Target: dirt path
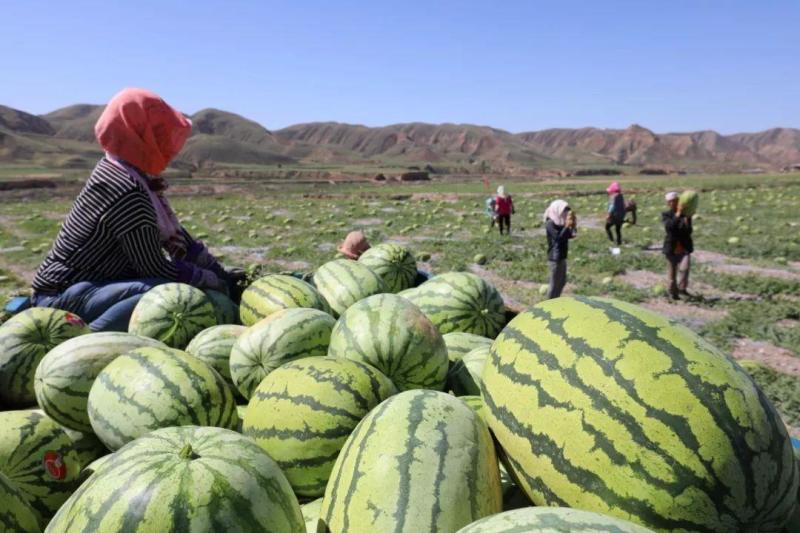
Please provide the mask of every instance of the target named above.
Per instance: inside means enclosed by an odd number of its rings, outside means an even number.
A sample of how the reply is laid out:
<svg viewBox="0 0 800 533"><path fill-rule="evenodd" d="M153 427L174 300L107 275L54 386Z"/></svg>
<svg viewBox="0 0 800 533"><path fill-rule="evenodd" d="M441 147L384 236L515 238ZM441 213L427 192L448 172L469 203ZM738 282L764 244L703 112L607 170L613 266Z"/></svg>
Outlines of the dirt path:
<svg viewBox="0 0 800 533"><path fill-rule="evenodd" d="M773 277L792 280L800 280L800 273L794 267L786 269L762 267L750 264L743 260L715 252L700 250L696 250L692 255L693 260L708 267L712 271L721 273L738 274L751 274L768 277Z"/></svg>
<svg viewBox="0 0 800 533"><path fill-rule="evenodd" d="M746 359L760 362L779 372L793 376L800 377L800 358L794 355L792 351L787 349L775 346L770 343L763 341L757 341L744 338L734 340L734 347L730 355L737 359Z"/></svg>

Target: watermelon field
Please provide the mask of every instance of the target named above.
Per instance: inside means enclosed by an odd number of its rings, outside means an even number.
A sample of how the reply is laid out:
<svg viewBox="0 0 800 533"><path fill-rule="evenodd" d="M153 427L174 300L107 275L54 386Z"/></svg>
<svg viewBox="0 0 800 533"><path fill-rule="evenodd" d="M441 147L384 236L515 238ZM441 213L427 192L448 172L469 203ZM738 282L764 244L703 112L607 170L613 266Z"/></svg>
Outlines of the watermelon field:
<svg viewBox="0 0 800 533"><path fill-rule="evenodd" d="M223 294L174 283L154 288L138 303L127 332L91 333L79 317L51 309L32 309L0 320L0 531L243 531L308 532L701 531L800 531L800 472L791 437L800 438L800 174L717 176L629 176L620 180L624 194L638 204L638 223L624 225L621 253L612 255L604 229L607 181L593 178L504 183L516 206L511 236L500 236L484 213L485 185L479 182L278 184L253 181L178 181L171 186L171 202L185 228L227 265L243 267L249 277L239 306ZM25 293L77 192L68 186L49 191L11 191L0 199L0 300ZM661 221L666 190L698 190L689 296L675 302L667 297ZM544 300L548 274L542 213L554 198L567 199L578 217L578 236L571 242L564 299ZM363 230L373 247L358 262L342 258L336 248L349 231Z"/></svg>

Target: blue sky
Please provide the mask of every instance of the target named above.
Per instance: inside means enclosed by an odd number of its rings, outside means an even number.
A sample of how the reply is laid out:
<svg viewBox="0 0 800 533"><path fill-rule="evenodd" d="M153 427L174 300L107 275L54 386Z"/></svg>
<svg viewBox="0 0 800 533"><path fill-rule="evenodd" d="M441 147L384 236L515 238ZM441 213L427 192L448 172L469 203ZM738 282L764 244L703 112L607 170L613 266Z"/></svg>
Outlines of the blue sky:
<svg viewBox="0 0 800 533"><path fill-rule="evenodd" d="M0 1L3 52L0 56L0 103L39 114L77 102L102 103L123 86L149 87L187 113L211 106L239 113L275 129L294 123L327 120L374 125L413 121L487 124L516 132L553 127L623 127L636 122L659 132L713 129L726 133L760 130L775 126L800 127L800 1L711 0L603 1L348 1L158 1Z"/></svg>

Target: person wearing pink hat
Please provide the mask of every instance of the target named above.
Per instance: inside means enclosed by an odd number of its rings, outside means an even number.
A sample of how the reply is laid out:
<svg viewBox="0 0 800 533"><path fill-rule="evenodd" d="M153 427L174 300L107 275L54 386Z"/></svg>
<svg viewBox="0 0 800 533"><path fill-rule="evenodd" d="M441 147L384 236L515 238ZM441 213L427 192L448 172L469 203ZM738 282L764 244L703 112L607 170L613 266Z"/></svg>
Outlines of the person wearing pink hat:
<svg viewBox="0 0 800 533"><path fill-rule="evenodd" d="M626 207L624 198L619 183L615 181L607 188L608 198L608 205L605 229L609 240L613 243L615 240L612 235L611 228L615 228L617 246L620 246L622 242L621 231L622 225L624 221L626 213Z"/></svg>

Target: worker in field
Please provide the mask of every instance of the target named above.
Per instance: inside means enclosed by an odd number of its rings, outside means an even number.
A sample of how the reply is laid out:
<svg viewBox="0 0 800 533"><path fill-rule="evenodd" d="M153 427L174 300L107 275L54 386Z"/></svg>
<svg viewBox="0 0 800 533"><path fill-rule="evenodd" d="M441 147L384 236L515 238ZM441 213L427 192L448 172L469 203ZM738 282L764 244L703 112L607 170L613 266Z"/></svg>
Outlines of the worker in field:
<svg viewBox="0 0 800 533"><path fill-rule="evenodd" d="M511 215L515 213L515 209L511 195L507 193L504 186L500 185L497 189L497 193L495 197L495 206L494 210L496 214L500 233L502 236L505 226L506 234L510 235L511 221Z"/></svg>
<svg viewBox="0 0 800 533"><path fill-rule="evenodd" d="M675 192L669 192L665 196L668 209L662 213L662 220L665 230L665 236L663 246L663 252L667 260L668 289L672 299L678 300L681 295L688 296L688 286L691 261L690 257L693 251L692 226L692 218L682 213L682 209L679 203L679 194Z"/></svg>
<svg viewBox="0 0 800 533"><path fill-rule="evenodd" d="M622 244L621 230L626 216L626 207L624 198L619 183L615 181L607 188L608 200L605 229L609 240L619 246ZM612 234L611 230L613 226L616 234L616 242Z"/></svg>
<svg viewBox="0 0 800 533"><path fill-rule="evenodd" d="M552 202L547 209L544 214L548 253L547 255L549 272L549 284L547 298L559 298L567 281L567 263L569 240L575 237L577 233L577 217L566 201L558 199Z"/></svg>
<svg viewBox="0 0 800 533"><path fill-rule="evenodd" d="M58 234L55 242L37 271L33 283L32 305L62 309L77 314L87 322L93 331L127 331L130 315L143 294L156 285L168 282L182 282L199 288L225 291L236 284L241 274L231 276L200 241L192 238L179 222L164 193L168 184L160 175L179 152L191 131L191 122L154 93L139 89L125 89L111 99L95 126L96 139L105 152L80 192Z"/></svg>
<svg viewBox="0 0 800 533"><path fill-rule="evenodd" d="M496 199L493 195L493 197L487 198L485 202L485 213L490 219L490 228L494 228L497 221L496 204Z"/></svg>

